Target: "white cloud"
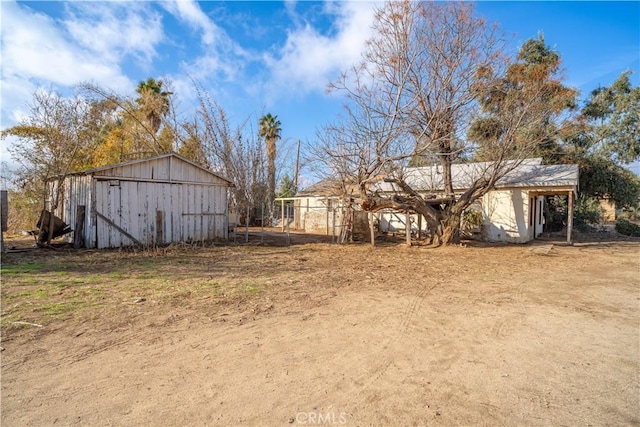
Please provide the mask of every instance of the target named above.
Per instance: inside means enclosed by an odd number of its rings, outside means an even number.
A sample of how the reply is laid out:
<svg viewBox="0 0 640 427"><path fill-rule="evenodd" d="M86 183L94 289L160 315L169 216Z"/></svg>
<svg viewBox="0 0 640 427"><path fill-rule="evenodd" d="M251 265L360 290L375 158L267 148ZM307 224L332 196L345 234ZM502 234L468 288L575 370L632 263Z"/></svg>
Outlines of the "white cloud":
<svg viewBox="0 0 640 427"><path fill-rule="evenodd" d="M174 0L161 3L162 7L180 21L201 32L201 45L197 47L191 47L191 52L200 52L179 64L179 68L174 75L167 77L172 81L181 101L193 105L197 102L197 93L192 81L203 86L207 92L217 98L227 96L236 90L245 91L247 84L246 67L248 63L257 59L250 52L246 50L200 8L199 3L189 0Z"/></svg>
<svg viewBox="0 0 640 427"><path fill-rule="evenodd" d="M84 2L67 3L68 16L62 21L73 41L83 48L100 56L105 60L118 62L126 55L132 55L143 61L150 62L156 54L155 46L163 40L163 35L161 15L151 9L144 3L127 2L123 3L110 2L106 3Z"/></svg>
<svg viewBox="0 0 640 427"><path fill-rule="evenodd" d="M12 2L7 2L3 4L2 52L3 84L6 79L26 79L32 81L41 81L64 86L71 86L85 80L91 80L101 83L107 83L113 88L129 87L129 79L123 75L118 65L107 59L77 45L73 39L69 39L53 19Z"/></svg>
<svg viewBox="0 0 640 427"><path fill-rule="evenodd" d="M285 90L289 93L293 89L303 93L318 90L323 91L329 82L337 76L339 72L345 70L350 66L359 62L366 40L370 38L375 4L368 2L343 2L335 3L327 2L325 8L325 12L336 16L333 33L325 36L309 24L300 27L289 33L286 43L277 55L266 55L265 60L272 77L267 85L278 91Z"/></svg>
<svg viewBox="0 0 640 427"><path fill-rule="evenodd" d="M250 55L207 15L203 12L198 3L192 0L174 0L161 3L165 10L176 17L177 19L202 32L201 40L202 44L201 48L202 54L182 63L182 72L187 73L189 77L199 81L214 78L229 81L237 81ZM176 80L182 78L177 76Z"/></svg>
<svg viewBox="0 0 640 427"><path fill-rule="evenodd" d="M191 26L202 31L202 42L206 45L211 45L222 36L222 32L209 18L195 1L191 0L176 0L161 3L167 11L181 20L187 23Z"/></svg>
<svg viewBox="0 0 640 427"><path fill-rule="evenodd" d="M149 61L154 55L154 44L159 42L162 36L159 18L136 7L123 11L133 3L122 6L112 3L75 3L67 6L65 20L58 20L16 2L2 1L1 52L1 65L2 70L0 100L2 107L0 126L4 128L14 125L28 112L28 105L31 101L33 91L40 86L57 90L64 94L80 82L91 81L117 91L131 91L135 83L121 71L120 62L127 55L133 55ZM5 140L0 143L0 159L5 160L7 156L6 148L12 141Z"/></svg>

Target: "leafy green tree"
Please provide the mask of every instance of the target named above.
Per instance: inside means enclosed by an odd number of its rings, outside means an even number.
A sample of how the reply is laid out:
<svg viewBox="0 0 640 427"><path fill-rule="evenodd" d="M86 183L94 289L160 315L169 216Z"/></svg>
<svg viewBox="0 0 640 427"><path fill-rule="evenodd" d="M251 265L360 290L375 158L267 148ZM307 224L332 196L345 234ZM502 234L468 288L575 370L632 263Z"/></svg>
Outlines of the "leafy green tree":
<svg viewBox="0 0 640 427"><path fill-rule="evenodd" d="M632 88L629 78L630 73L626 72L620 75L610 87L596 89L590 93L579 116L575 118L571 124L564 129L562 162L577 162L580 166L580 188L581 198L585 200L583 207L584 213L593 208L594 218L598 210L599 200L607 198L613 201L619 209L637 206L640 199L640 178L622 166L640 158L640 87Z"/></svg>
<svg viewBox="0 0 640 427"><path fill-rule="evenodd" d="M609 158L596 155L591 155L578 160L580 167L580 192L585 195L599 199L607 197L616 203L617 207L633 206L637 204L640 196L640 178L626 168L616 164Z"/></svg>
<svg viewBox="0 0 640 427"><path fill-rule="evenodd" d="M561 149L558 143L562 128L557 119L568 109L576 108L575 100L577 93L572 89L564 85L559 78L561 60L559 54L546 45L544 37L541 33L536 39L529 39L522 46L517 57L517 61L509 65L505 75L496 79L491 73L481 69L479 73L480 92L479 101L483 111L479 118L472 123L468 133L470 139L477 142L478 146L475 156L477 160L494 160L502 155L512 158L522 157L524 147L528 156L543 157L548 163L557 163L561 156ZM522 121L523 119L528 122L526 126L515 127L514 133L513 120ZM507 151L503 150L505 137L511 141ZM527 141L538 141L531 145ZM537 118L530 121L526 117Z"/></svg>
<svg viewBox="0 0 640 427"><path fill-rule="evenodd" d="M589 127L582 139L582 145L589 151L613 158L617 163L629 163L640 159L640 86L633 88L629 77L632 72L624 72L614 81L610 87L599 88L592 91L582 111L582 116L588 123Z"/></svg>
<svg viewBox="0 0 640 427"><path fill-rule="evenodd" d="M294 181L290 178L288 174L285 174L281 181L279 189L276 195L279 198L286 198L295 196L296 190Z"/></svg>
<svg viewBox="0 0 640 427"><path fill-rule="evenodd" d="M173 93L169 91L163 90L164 82L160 80L149 78L145 81L141 81L136 88L136 92L138 95L136 102L144 113L145 117L149 122L151 131L156 134L159 130L164 117L170 112L171 100L170 98Z"/></svg>

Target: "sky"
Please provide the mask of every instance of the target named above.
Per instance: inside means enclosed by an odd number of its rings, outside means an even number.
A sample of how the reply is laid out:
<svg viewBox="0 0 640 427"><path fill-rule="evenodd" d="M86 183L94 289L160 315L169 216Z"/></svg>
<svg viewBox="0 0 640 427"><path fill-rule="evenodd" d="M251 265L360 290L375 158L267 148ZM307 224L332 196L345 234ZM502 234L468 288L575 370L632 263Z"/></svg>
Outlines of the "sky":
<svg viewBox="0 0 640 427"><path fill-rule="evenodd" d="M266 113L277 115L282 124L283 147L291 147L297 140L312 144L319 128L336 117L342 107L341 94L327 93L326 86L351 65L359 62L364 43L370 35L375 3L364 1L204 1L127 1L20 2L0 0L1 30L0 128L4 129L17 123L27 112L32 93L39 87L52 88L63 94L72 94L75 84L92 82L122 94L133 95L138 82L151 77L171 82L180 114L193 114L196 96L192 81L197 81L227 112L234 123L255 122ZM476 13L490 22L495 22L511 41L510 47L515 50L525 41L542 33L547 43L561 55L567 84L579 90L583 99L596 87L609 85L624 71L631 70L634 87L640 83L640 2L527 2L481 1L476 4ZM12 163L6 147L13 142L8 139L0 142L0 160ZM634 165L634 171L640 175L640 165Z"/></svg>

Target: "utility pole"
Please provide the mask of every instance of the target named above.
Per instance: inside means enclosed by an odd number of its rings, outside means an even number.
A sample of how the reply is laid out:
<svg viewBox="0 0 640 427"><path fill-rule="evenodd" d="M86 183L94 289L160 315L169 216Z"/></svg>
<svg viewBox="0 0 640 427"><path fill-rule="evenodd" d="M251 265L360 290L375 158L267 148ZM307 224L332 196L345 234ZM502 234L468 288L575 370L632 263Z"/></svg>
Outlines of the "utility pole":
<svg viewBox="0 0 640 427"><path fill-rule="evenodd" d="M294 196L298 191L298 186L299 168L300 148L300 140L298 140L297 148L296 165L294 183L294 192L295 190Z"/></svg>

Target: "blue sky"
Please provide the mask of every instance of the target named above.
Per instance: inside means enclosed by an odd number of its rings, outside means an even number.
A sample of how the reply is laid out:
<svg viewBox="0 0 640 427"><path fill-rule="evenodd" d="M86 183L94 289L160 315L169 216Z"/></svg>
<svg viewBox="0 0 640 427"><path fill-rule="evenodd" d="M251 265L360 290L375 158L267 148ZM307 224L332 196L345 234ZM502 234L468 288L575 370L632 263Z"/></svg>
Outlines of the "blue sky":
<svg viewBox="0 0 640 427"><path fill-rule="evenodd" d="M374 3L361 1L339 2L290 1L284 2L207 1L117 2L25 2L1 1L0 5L2 41L1 60L1 128L12 126L25 113L33 91L39 86L50 87L68 94L78 82L91 81L124 94L132 94L137 83L150 77L171 81L181 113L192 113L195 94L190 78L197 80L237 123L248 119L257 122L258 117L270 111L281 119L285 150L297 140L312 142L317 128L334 118L341 108L340 95L325 93L326 84L358 60L372 20ZM584 98L595 87L608 85L624 70L633 70L633 85L638 85L640 74L640 2L478 2L477 13L499 26L512 40L513 49L542 31L548 44L557 50L563 59L567 84L579 89ZM0 148L0 159L9 160L6 149L7 139Z"/></svg>

